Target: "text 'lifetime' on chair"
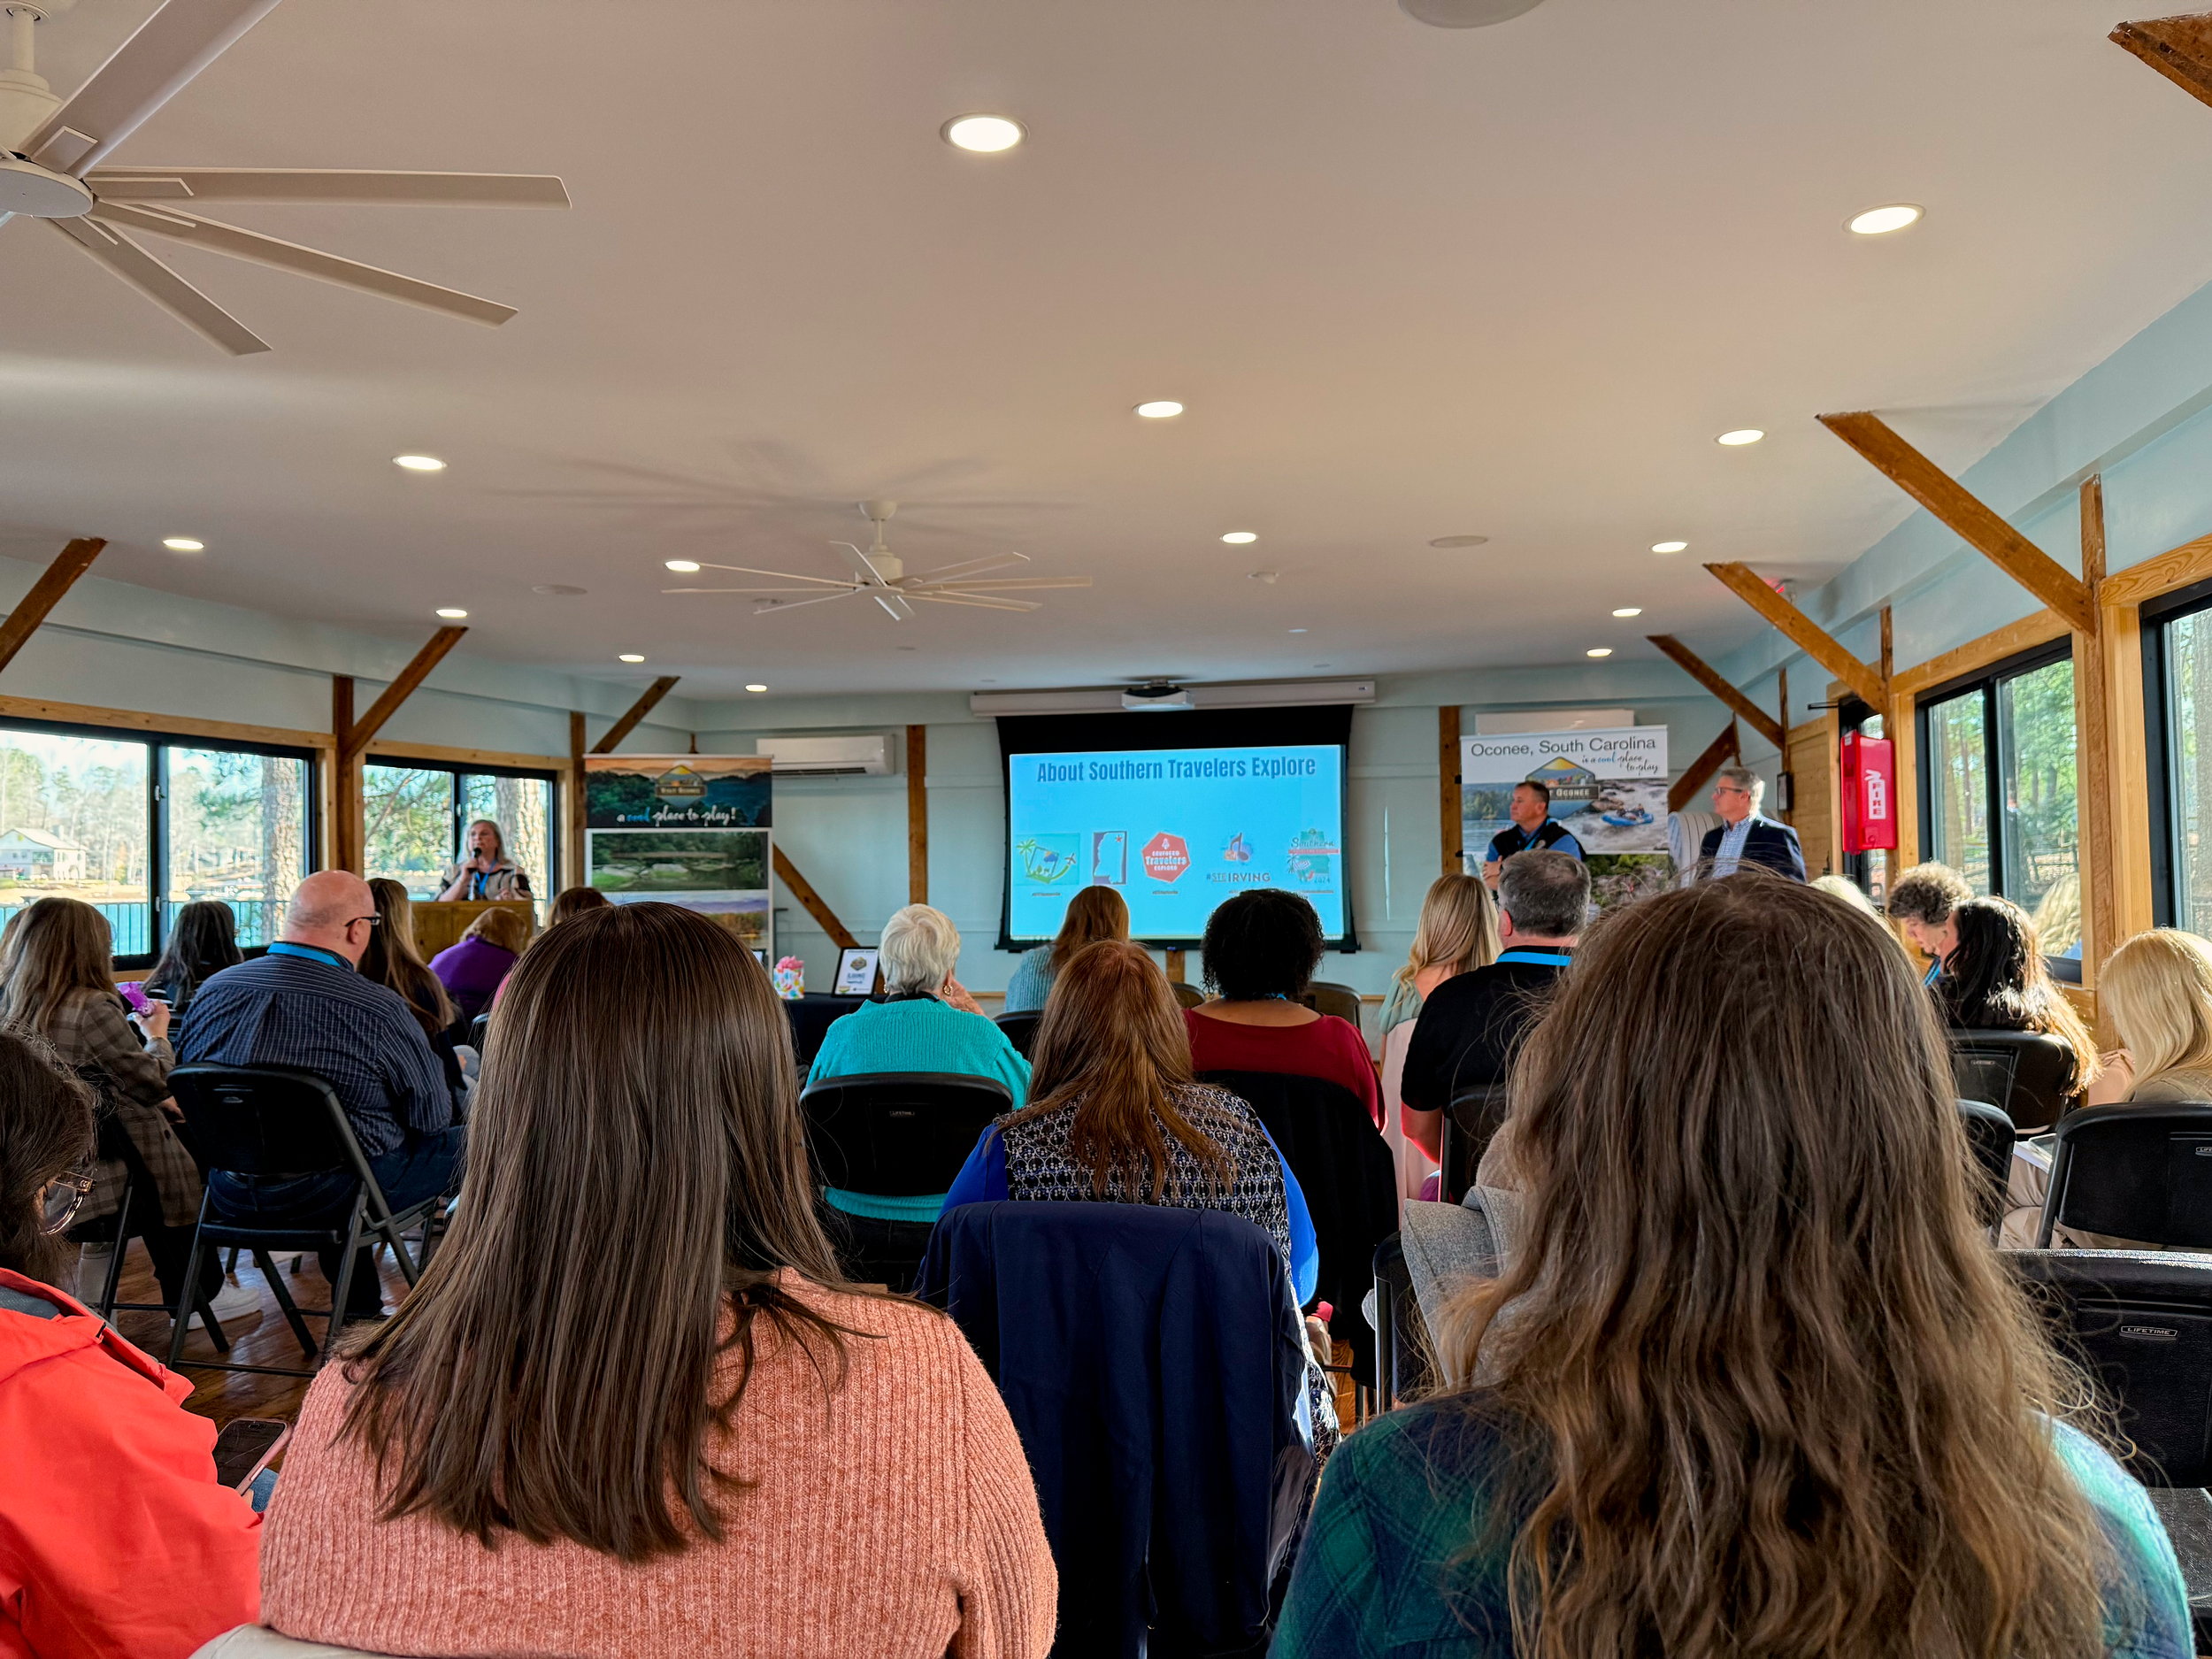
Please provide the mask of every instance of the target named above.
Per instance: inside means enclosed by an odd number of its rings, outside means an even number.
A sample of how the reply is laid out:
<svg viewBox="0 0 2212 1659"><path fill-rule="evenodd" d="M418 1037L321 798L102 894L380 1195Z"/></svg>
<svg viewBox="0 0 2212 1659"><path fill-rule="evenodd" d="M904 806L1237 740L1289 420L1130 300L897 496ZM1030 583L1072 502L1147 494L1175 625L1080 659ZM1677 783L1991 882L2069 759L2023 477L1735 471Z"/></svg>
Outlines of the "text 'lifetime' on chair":
<svg viewBox="0 0 2212 1659"><path fill-rule="evenodd" d="M2038 1236L2038 1248L2048 1248L2055 1227L2186 1249L2212 1249L2212 1103L2144 1103L2089 1108L2067 1114L2057 1125L2055 1150Z"/></svg>
<svg viewBox="0 0 2212 1659"><path fill-rule="evenodd" d="M342 1319L357 1255L373 1238L390 1245L407 1283L413 1285L419 1271L403 1235L407 1228L421 1225L426 1252L442 1197L431 1197L399 1213L392 1211L329 1082L299 1068L180 1065L170 1073L170 1087L193 1134L195 1148L207 1171L266 1179L349 1171L358 1182L345 1226L250 1225L217 1218L204 1195L187 1269L187 1282L195 1282L204 1251L227 1246L250 1249L302 1348L310 1370L194 1360L194 1366L311 1377ZM270 1255L271 1251L342 1250L324 1342L319 1349ZM177 1323L167 1363L173 1369L181 1364L186 1325Z"/></svg>
<svg viewBox="0 0 2212 1659"><path fill-rule="evenodd" d="M2050 1126L2067 1109L2078 1064L2073 1049L2061 1039L2043 1033L1955 1029L1947 1033L1958 1096L1991 1102L2006 1111L2020 1133L2039 1132Z"/></svg>

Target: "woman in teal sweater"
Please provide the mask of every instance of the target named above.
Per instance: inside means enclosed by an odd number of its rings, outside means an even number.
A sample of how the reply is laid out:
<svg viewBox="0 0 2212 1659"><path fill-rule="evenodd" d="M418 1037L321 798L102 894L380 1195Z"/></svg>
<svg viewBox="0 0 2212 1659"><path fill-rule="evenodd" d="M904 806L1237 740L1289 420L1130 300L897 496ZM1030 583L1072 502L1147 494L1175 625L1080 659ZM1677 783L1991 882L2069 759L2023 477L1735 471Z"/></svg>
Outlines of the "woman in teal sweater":
<svg viewBox="0 0 2212 1659"><path fill-rule="evenodd" d="M809 1074L809 1081L877 1073L933 1072L974 1076L1003 1083L1012 1094L1011 1110L1026 1103L1030 1065L955 979L961 937L950 918L931 906L916 904L895 912L880 936L880 964L887 989L886 1000L864 1004L830 1025ZM845 1216L928 1229L942 1209L945 1194L908 1197L870 1194L828 1187L824 1202Z"/></svg>

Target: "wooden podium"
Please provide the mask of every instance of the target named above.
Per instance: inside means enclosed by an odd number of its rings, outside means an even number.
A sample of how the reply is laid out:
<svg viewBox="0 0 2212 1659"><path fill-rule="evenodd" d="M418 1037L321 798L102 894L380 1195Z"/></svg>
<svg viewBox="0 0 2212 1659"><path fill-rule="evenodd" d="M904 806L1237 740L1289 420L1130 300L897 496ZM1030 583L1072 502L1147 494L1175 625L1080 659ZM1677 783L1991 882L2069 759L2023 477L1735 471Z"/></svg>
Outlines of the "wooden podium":
<svg viewBox="0 0 2212 1659"><path fill-rule="evenodd" d="M417 901L411 905L417 945L426 960L458 942L472 922L482 912L492 910L509 910L519 914L533 934L535 931L535 906L530 900L503 901Z"/></svg>

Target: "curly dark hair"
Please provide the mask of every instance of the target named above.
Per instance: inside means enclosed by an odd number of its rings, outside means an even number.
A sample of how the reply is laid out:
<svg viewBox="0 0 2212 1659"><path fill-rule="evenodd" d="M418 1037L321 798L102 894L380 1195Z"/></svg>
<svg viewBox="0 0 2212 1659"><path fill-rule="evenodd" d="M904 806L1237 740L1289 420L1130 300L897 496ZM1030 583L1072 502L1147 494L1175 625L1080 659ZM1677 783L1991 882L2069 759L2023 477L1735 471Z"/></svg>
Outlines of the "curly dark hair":
<svg viewBox="0 0 2212 1659"><path fill-rule="evenodd" d="M1260 1000L1278 996L1294 1001L1305 993L1324 952L1324 939L1319 918L1310 903L1299 895L1281 889L1262 888L1239 894L1217 908L1208 920L1202 941L1202 974L1207 987L1226 1001Z"/></svg>

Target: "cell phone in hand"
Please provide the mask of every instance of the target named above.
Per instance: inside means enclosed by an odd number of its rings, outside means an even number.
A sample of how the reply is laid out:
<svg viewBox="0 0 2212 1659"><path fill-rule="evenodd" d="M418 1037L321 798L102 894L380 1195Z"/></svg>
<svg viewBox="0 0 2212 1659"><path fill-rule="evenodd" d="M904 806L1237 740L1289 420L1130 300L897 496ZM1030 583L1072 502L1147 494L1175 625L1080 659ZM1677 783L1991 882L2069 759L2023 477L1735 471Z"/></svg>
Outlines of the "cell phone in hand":
<svg viewBox="0 0 2212 1659"><path fill-rule="evenodd" d="M141 982L120 982L115 987L134 1014L142 1014L147 1011L150 999L145 995Z"/></svg>
<svg viewBox="0 0 2212 1659"><path fill-rule="evenodd" d="M236 1418L223 1427L213 1448L219 1483L242 1492L265 1470L290 1437L291 1426L275 1419Z"/></svg>

